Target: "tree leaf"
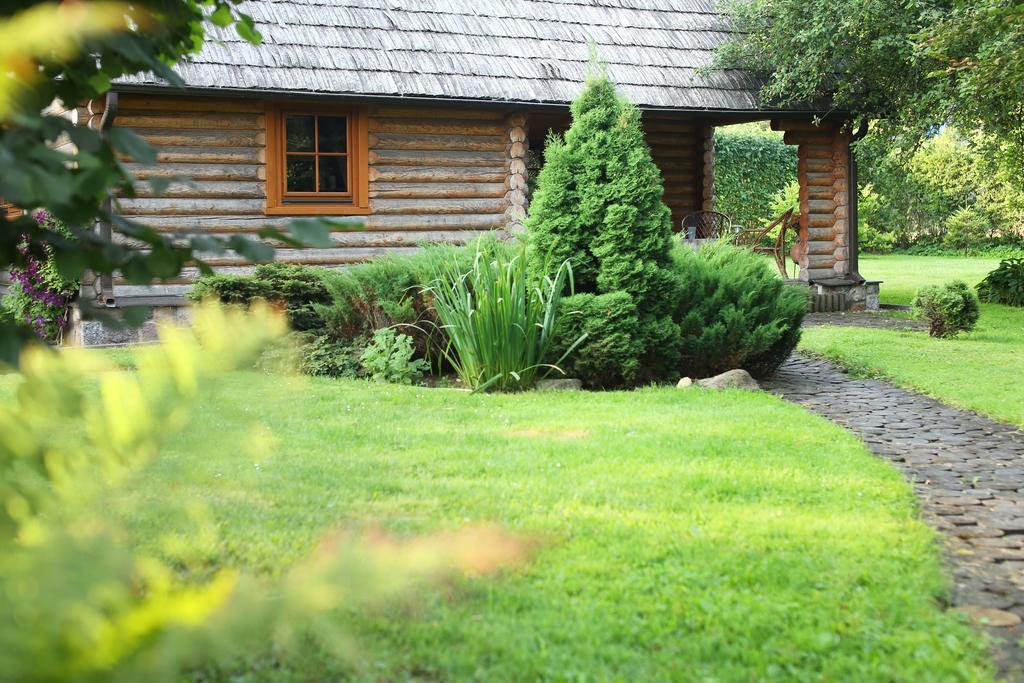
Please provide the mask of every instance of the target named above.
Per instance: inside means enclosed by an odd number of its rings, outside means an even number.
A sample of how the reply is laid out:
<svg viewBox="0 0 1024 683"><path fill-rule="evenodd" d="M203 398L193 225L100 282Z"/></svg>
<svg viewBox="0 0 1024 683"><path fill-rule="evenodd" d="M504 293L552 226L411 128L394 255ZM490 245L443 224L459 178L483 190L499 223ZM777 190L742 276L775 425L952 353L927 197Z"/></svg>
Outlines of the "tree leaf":
<svg viewBox="0 0 1024 683"><path fill-rule="evenodd" d="M119 151L131 157L135 162L145 164L156 164L156 151L144 140L130 129L114 126L107 132L112 145Z"/></svg>

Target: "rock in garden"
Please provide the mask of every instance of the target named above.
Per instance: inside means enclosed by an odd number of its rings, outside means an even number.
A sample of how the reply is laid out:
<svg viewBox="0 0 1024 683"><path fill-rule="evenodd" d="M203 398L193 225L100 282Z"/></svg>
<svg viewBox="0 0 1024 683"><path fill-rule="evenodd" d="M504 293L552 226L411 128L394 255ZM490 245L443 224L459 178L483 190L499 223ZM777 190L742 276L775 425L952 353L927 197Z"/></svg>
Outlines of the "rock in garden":
<svg viewBox="0 0 1024 683"><path fill-rule="evenodd" d="M758 384L746 370L740 369L734 369L710 378L702 379L697 381L697 385L703 388L714 389L728 389L733 388L757 391L761 389Z"/></svg>
<svg viewBox="0 0 1024 683"><path fill-rule="evenodd" d="M688 377L684 377L679 380L675 388L683 389L691 387L693 383L692 379Z"/></svg>
<svg viewBox="0 0 1024 683"><path fill-rule="evenodd" d="M1014 613L998 609L973 606L956 607L953 611L963 614L971 622L979 625L997 627L1007 627L1019 625L1023 622L1020 617Z"/></svg>
<svg viewBox="0 0 1024 683"><path fill-rule="evenodd" d="M537 381L536 388L539 391L576 391L581 390L582 386L581 380L577 379L546 379Z"/></svg>

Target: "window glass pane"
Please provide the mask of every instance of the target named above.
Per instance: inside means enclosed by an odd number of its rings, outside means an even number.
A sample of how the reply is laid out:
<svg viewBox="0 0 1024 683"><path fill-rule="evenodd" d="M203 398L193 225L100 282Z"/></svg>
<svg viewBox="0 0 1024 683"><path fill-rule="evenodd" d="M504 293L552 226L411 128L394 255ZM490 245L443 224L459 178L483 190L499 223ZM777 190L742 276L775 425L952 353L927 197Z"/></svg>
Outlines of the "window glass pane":
<svg viewBox="0 0 1024 683"><path fill-rule="evenodd" d="M319 152L339 152L343 153L347 151L347 118L339 116L321 116L319 119Z"/></svg>
<svg viewBox="0 0 1024 683"><path fill-rule="evenodd" d="M314 116L286 116L286 151L293 152L313 152L314 124Z"/></svg>
<svg viewBox="0 0 1024 683"><path fill-rule="evenodd" d="M348 192L347 166L347 157L320 156L319 163L320 192Z"/></svg>
<svg viewBox="0 0 1024 683"><path fill-rule="evenodd" d="M286 188L288 192L315 192L314 179L314 158L303 156L287 156L286 181Z"/></svg>

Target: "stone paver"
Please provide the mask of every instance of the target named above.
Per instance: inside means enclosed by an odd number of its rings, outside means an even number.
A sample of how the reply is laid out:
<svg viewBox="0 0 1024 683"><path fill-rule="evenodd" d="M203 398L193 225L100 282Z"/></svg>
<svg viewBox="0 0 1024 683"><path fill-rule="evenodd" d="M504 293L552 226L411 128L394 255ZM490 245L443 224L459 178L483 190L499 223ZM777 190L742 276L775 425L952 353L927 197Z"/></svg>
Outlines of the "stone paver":
<svg viewBox="0 0 1024 683"><path fill-rule="evenodd" d="M863 327L879 329L927 331L928 325L925 321L896 316L875 312L851 312L824 313L810 313L805 317L804 326L809 327L828 325L847 327Z"/></svg>
<svg viewBox="0 0 1024 683"><path fill-rule="evenodd" d="M945 533L948 562L954 576L953 606L984 627L993 638L997 667L1008 680L1024 680L1024 649L1018 643L1024 635L1021 619L1024 615L1024 433L1011 426L957 409L882 381L851 379L829 362L793 355L772 379L761 384L765 389L801 404L856 433L874 453L895 463L913 484L927 521Z"/></svg>

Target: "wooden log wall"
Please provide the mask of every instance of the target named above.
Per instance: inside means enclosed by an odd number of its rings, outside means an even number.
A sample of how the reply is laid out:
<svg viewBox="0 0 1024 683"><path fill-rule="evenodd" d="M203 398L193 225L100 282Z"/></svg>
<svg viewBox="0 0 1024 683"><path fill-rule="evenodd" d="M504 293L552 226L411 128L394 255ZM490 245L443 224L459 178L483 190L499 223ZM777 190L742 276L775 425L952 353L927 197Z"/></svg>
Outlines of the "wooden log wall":
<svg viewBox="0 0 1024 683"><path fill-rule="evenodd" d="M643 122L646 139L651 149L652 158L662 172L665 189L664 202L671 208L673 229L679 231L683 220L687 214L700 209L703 203L704 126L696 121L673 116L644 112Z"/></svg>
<svg viewBox="0 0 1024 683"><path fill-rule="evenodd" d="M679 231L684 217L693 211L700 209L705 202L705 187L708 183L712 207L714 198L713 182L714 151L713 128L683 114L676 115L645 112L642 119L647 143L651 149L652 157L662 173L665 189L664 201L671 209L674 230ZM535 152L542 152L549 132L564 134L571 122L568 112L530 113L529 120L529 140Z"/></svg>
<svg viewBox="0 0 1024 683"><path fill-rule="evenodd" d="M715 153L715 127L709 125L702 128L701 141L702 146L701 153L702 164L701 169L701 188L702 200L700 209L706 211L714 211L716 202L715 189Z"/></svg>
<svg viewBox="0 0 1024 683"><path fill-rule="evenodd" d="M798 179L800 187L800 230L797 259L800 266L800 279L814 281L842 278L849 274L850 250L857 247L849 243L849 225L848 221L850 137L838 124L824 123L818 125L805 121L782 120L772 122L773 129L785 131L784 137L785 143L798 145Z"/></svg>
<svg viewBox="0 0 1024 683"><path fill-rule="evenodd" d="M463 243L480 234L522 221L526 209L525 116L499 110L379 106L369 108L369 216L335 217L347 225L331 235L331 248L298 250L282 248L277 251L277 260L331 266L350 264L387 254L408 253L427 242ZM266 126L263 101L162 97L121 94L115 125L130 127L157 149L158 164L147 166L128 160L128 167L138 179L188 177L192 183L174 182L157 194L145 182L138 185L137 197L119 200L120 213L168 233L207 232L216 234L253 233L266 225L285 226L293 217L266 216ZM117 282L116 294L182 294L198 272L189 267L175 280L156 287L138 288ZM248 273L253 268L232 254L207 259L221 273Z"/></svg>

